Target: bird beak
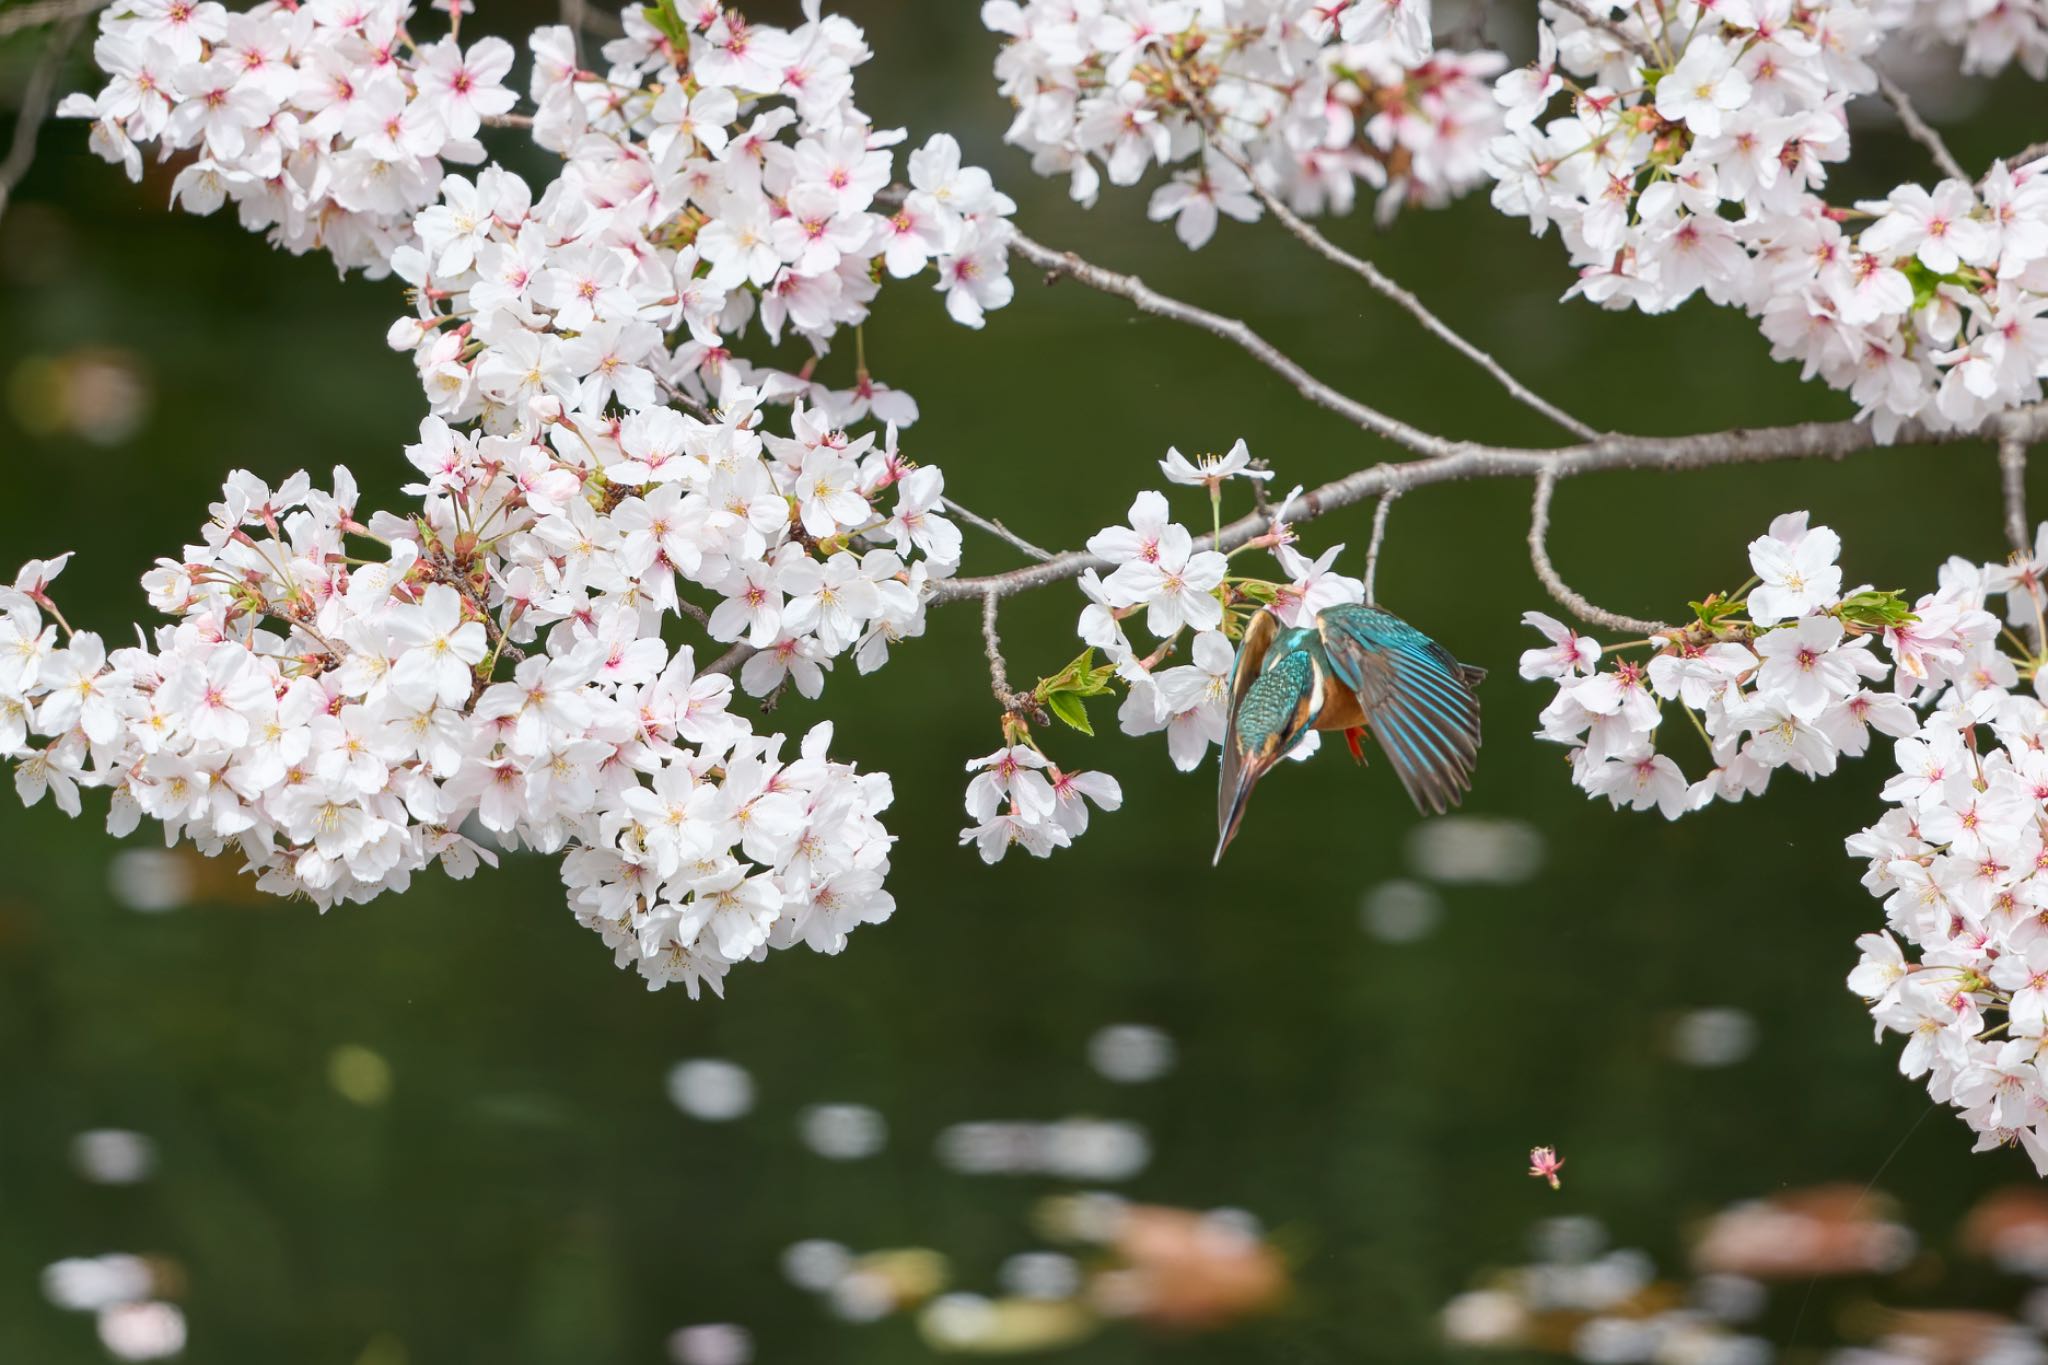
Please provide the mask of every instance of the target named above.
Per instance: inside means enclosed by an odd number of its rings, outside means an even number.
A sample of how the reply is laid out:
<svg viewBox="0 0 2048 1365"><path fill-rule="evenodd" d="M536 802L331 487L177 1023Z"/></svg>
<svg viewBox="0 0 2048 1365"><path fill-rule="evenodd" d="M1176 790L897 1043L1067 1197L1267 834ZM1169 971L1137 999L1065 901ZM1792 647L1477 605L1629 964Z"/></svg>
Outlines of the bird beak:
<svg viewBox="0 0 2048 1365"><path fill-rule="evenodd" d="M1224 853L1235 837L1248 806L1248 800L1254 786L1270 765L1270 761L1262 762L1253 759L1247 761L1240 771L1236 787L1231 796L1226 818L1222 827L1212 860L1212 867L1218 866Z"/></svg>

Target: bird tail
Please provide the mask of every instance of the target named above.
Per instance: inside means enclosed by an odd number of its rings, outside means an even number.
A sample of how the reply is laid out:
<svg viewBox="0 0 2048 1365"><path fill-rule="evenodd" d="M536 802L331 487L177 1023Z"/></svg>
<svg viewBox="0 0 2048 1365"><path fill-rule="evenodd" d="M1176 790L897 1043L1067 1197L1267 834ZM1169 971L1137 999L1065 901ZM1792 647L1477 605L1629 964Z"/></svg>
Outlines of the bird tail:
<svg viewBox="0 0 2048 1365"><path fill-rule="evenodd" d="M1479 666L1467 664L1458 664L1459 678L1469 686L1475 686L1484 681L1488 670Z"/></svg>

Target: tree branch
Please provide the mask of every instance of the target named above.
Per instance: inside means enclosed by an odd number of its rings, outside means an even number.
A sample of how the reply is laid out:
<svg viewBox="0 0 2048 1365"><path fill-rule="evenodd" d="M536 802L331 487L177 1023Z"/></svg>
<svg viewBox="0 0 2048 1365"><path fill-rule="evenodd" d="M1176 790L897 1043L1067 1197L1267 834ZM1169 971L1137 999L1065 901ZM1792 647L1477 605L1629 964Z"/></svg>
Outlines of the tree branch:
<svg viewBox="0 0 2048 1365"><path fill-rule="evenodd" d="M1515 399L1580 438L1591 440L1600 433L1541 397L1514 378L1497 360L1439 319L1414 293L1404 288L1372 263L1337 246L1268 189L1250 164L1234 152L1217 136L1214 114L1181 69L1174 68L1173 80L1204 130L1208 146L1242 174L1263 206L1297 239L1335 265L1359 276L1374 290L1413 316L1425 329L1485 370Z"/></svg>
<svg viewBox="0 0 2048 1365"><path fill-rule="evenodd" d="M2013 549L2023 556L2031 554L2033 539L2029 532L2026 504L2025 480L2027 468L2027 444L2017 437L2009 434L1999 440L1999 457L2005 514L2006 535Z"/></svg>
<svg viewBox="0 0 2048 1365"><path fill-rule="evenodd" d="M733 674L757 651L742 640L732 645L722 654L702 669L700 675L704 676Z"/></svg>
<svg viewBox="0 0 2048 1365"><path fill-rule="evenodd" d="M1615 435L1553 451L1443 442L1444 452L1424 459L1371 465L1302 495L1292 506L1290 521L1300 523L1360 502L1397 487L1405 491L1440 483L1487 478L1535 478L1548 470L1558 479L1596 472L1627 469L1672 471L1803 459L1842 458L1879 444L1868 426L1855 420L1757 429L1739 429L1672 438ZM1076 577L1090 568L1106 572L1115 566L1084 551L1066 551L1045 562L999 574L935 582L930 601L939 602L982 596L991 589L1004 596ZM1936 432L1910 422L1899 433L1897 444L1947 444L1986 439L1995 433L2031 444L2048 438L2048 404L2037 404L1993 417L1976 429ZM1255 513L1224 526L1216 544L1226 552L1268 531L1267 519Z"/></svg>
<svg viewBox="0 0 2048 1365"><path fill-rule="evenodd" d="M1661 63L1653 46L1643 38L1629 32L1612 18L1602 16L1582 0L1545 0L1549 4L1578 18L1590 27L1603 31L1613 37L1625 48L1653 66Z"/></svg>
<svg viewBox="0 0 2048 1365"><path fill-rule="evenodd" d="M75 6L64 12L61 25L50 37L30 75L21 100L8 153L0 165L0 215L4 215L15 188L33 164L40 127L50 109L60 68L89 16L99 5L82 8Z"/></svg>
<svg viewBox="0 0 2048 1365"><path fill-rule="evenodd" d="M582 66L582 34L588 19L588 0L559 0L558 11L560 24L568 30L572 47L572 57L578 66Z"/></svg>
<svg viewBox="0 0 2048 1365"><path fill-rule="evenodd" d="M1533 497L1528 543L1532 564L1539 580L1554 599L1583 621L1630 633L1654 635L1669 630L1665 625L1612 612L1598 606L1565 583L1549 557L1547 546L1551 502L1557 479L1556 470L1547 468L1537 475Z"/></svg>
<svg viewBox="0 0 2048 1365"><path fill-rule="evenodd" d="M992 588L983 593L982 630L993 695L1007 713L1014 709L1016 701L1008 681L1005 661L1001 651L1001 643L997 628L998 606L1001 594Z"/></svg>
<svg viewBox="0 0 2048 1365"><path fill-rule="evenodd" d="M1457 449L1457 443L1432 435L1351 398L1318 379L1245 324L1159 293L1134 275L1117 273L1092 264L1070 252L1062 252L1043 246L1022 233L1014 232L1009 241L1010 252L1047 271L1049 279L1063 276L1094 289L1128 300L1144 312L1184 323L1232 342L1287 380L1308 401L1337 413L1364 429L1421 454L1442 455Z"/></svg>
<svg viewBox="0 0 2048 1365"><path fill-rule="evenodd" d="M1370 605L1376 605L1376 570L1392 504L1400 496L1402 488L1395 486L1382 493L1377 501L1367 552L1365 572L1363 581L1365 602Z"/></svg>
<svg viewBox="0 0 2048 1365"><path fill-rule="evenodd" d="M1880 69L1876 74L1879 91L1894 110L1905 132L1925 147L1945 176L1969 183L1971 179L1946 145L1940 134L1920 116L1906 91Z"/></svg>
<svg viewBox="0 0 2048 1365"><path fill-rule="evenodd" d="M941 504L944 510L973 526L1004 541L1028 556L1041 562L1053 559L1054 554L1035 545L1012 532L999 521L982 517L948 497L942 497Z"/></svg>
<svg viewBox="0 0 2048 1365"><path fill-rule="evenodd" d="M2033 143L2008 156L2001 158L2009 168L2017 169L2038 159L2048 158L2048 140Z"/></svg>
<svg viewBox="0 0 2048 1365"><path fill-rule="evenodd" d="M38 0L0 12L0 40L25 29L74 17L89 16L105 6L110 0Z"/></svg>

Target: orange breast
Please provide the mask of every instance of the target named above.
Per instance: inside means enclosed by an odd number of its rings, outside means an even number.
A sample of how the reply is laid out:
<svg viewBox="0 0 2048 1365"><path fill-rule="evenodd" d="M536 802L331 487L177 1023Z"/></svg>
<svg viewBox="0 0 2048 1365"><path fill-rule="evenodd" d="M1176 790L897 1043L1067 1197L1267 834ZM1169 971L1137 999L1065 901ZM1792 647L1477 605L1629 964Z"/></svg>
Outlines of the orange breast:
<svg viewBox="0 0 2048 1365"><path fill-rule="evenodd" d="M1333 685L1329 689L1331 694L1316 721L1314 728L1325 731L1338 731L1364 726L1366 721L1356 695L1347 688Z"/></svg>

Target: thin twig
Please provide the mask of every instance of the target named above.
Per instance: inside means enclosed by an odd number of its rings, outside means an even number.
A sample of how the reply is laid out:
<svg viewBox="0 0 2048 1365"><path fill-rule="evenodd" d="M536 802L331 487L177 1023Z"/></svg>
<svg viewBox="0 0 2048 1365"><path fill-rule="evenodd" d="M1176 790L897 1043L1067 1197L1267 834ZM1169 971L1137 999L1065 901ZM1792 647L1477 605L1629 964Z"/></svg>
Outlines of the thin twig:
<svg viewBox="0 0 2048 1365"><path fill-rule="evenodd" d="M1207 135L1208 146L1243 175L1262 204L1293 236L1332 263L1362 278L1371 288L1406 311L1427 330L1486 371L1515 399L1581 439L1592 440L1600 434L1592 427L1555 406L1515 379L1497 360L1438 318L1416 295L1392 279L1371 262L1337 246L1295 212L1267 187L1252 167L1217 135L1213 111L1177 67L1172 78Z"/></svg>
<svg viewBox="0 0 2048 1365"><path fill-rule="evenodd" d="M1376 572L1391 507L1402 491L1399 487L1391 487L1380 495L1375 510L1367 552L1364 580L1365 602L1369 605L1376 605Z"/></svg>
<svg viewBox="0 0 2048 1365"><path fill-rule="evenodd" d="M0 12L0 40L29 28L78 16L89 16L105 6L110 0L38 0Z"/></svg>
<svg viewBox="0 0 2048 1365"><path fill-rule="evenodd" d="M1660 64L1659 56L1652 45L1642 37L1631 33L1610 17L1604 17L1582 0L1546 0L1552 5L1575 16L1588 25L1612 36L1627 49L1652 65Z"/></svg>
<svg viewBox="0 0 2048 1365"><path fill-rule="evenodd" d="M582 67L582 33L587 20L588 6L585 0L559 0L559 21L568 31L571 38L573 59L578 67Z"/></svg>
<svg viewBox="0 0 2048 1365"><path fill-rule="evenodd" d="M1264 204L1291 233L1327 259L1363 278L1373 289L1412 315L1425 329L1481 367L1515 399L1581 439L1591 440L1601 434L1594 428L1546 400L1513 377L1496 359L1437 317L1415 294L1403 287L1370 262L1335 245L1256 180L1253 189Z"/></svg>
<svg viewBox="0 0 2048 1365"><path fill-rule="evenodd" d="M1250 469L1268 474L1268 477L1249 478L1256 513L1260 516L1270 518L1272 514L1267 488L1270 479L1271 467L1269 462L1262 457L1254 457L1250 463Z"/></svg>
<svg viewBox="0 0 2048 1365"><path fill-rule="evenodd" d="M1536 477L1528 542L1532 563L1538 578L1552 597L1585 622L1635 634L1657 634L1670 629L1662 624L1609 611L1594 604L1564 582L1550 559L1547 548L1551 501L1557 478L1555 469L1545 469Z"/></svg>
<svg viewBox="0 0 2048 1365"><path fill-rule="evenodd" d="M2029 533L2026 505L2027 444L2016 437L2008 435L2000 439L1998 451L2003 494L2005 531L2012 548L2023 556L2032 554L2032 538Z"/></svg>
<svg viewBox="0 0 2048 1365"><path fill-rule="evenodd" d="M1431 434L1385 414L1338 391L1317 378L1245 324L1159 293L1134 275L1110 271L1069 252L1055 251L1016 231L1009 240L1009 251L1054 277L1065 276L1094 289L1126 299L1144 312L1190 325L1232 342L1287 380L1308 401L1337 413L1364 429L1421 454L1440 455L1457 449L1457 443Z"/></svg>
<svg viewBox="0 0 2048 1365"><path fill-rule="evenodd" d="M944 510L973 526L1004 541L1032 558L1042 562L1055 557L1053 552L1042 549L1012 532L999 521L983 517L958 503L950 497L942 497L941 504Z"/></svg>
<svg viewBox="0 0 2048 1365"><path fill-rule="evenodd" d="M1371 465L1301 495L1290 505L1290 522L1301 523L1399 487L1404 491L1441 483L1490 478L1534 478L1548 470L1554 478L1625 469L1673 471L1803 459L1843 458L1879 444L1867 424L1853 420L1758 429L1739 429L1679 437L1616 435L1552 451L1445 442L1443 453L1422 459ZM1076 577L1090 568L1108 573L1114 564L1082 551L1066 551L1048 561L994 575L944 580L933 585L932 602L981 597L992 588L1005 596ZM1898 445L1946 444L1985 439L1995 432L2035 444L2048 439L2048 402L2011 411L1970 430L1931 430L1910 422L1896 436ZM1254 513L1224 526L1216 542L1222 550L1231 550L1271 530L1267 518Z"/></svg>
<svg viewBox="0 0 2048 1365"><path fill-rule="evenodd" d="M534 122L532 116L512 113L483 115L480 120L485 126L498 127L531 128Z"/></svg>
<svg viewBox="0 0 2048 1365"><path fill-rule="evenodd" d="M2029 535L2025 483L2027 468L2027 444L2012 432L2008 431L1999 438L1998 455L2001 477L2006 535L2014 551L2015 560L2023 563L2032 559L2033 544ZM2034 620L2027 628L2030 653L2038 659L2044 649L2044 631L2041 614L2041 587L2030 569L2024 581L2035 605Z"/></svg>
<svg viewBox="0 0 2048 1365"><path fill-rule="evenodd" d="M1469 7L1469 12L1459 31L1442 45L1459 50L1469 50L1486 46L1485 33L1493 5L1493 0L1473 0Z"/></svg>
<svg viewBox="0 0 2048 1365"><path fill-rule="evenodd" d="M1906 91L1886 73L1880 70L1876 74L1879 91L1894 110L1905 132L1925 147L1944 175L1967 183L1970 179L1939 133L1921 117Z"/></svg>
<svg viewBox="0 0 2048 1365"><path fill-rule="evenodd" d="M983 594L982 631L990 673L991 688L996 699L1007 711L1013 707L1015 699L1009 684L997 626L998 605L1002 594L992 588Z"/></svg>
<svg viewBox="0 0 2048 1365"><path fill-rule="evenodd" d="M611 10L591 7L586 4L582 6L581 26L587 33L604 38L620 37L624 32L624 26L619 14Z"/></svg>
<svg viewBox="0 0 2048 1365"><path fill-rule="evenodd" d="M743 641L731 646L717 658L700 670L700 676L734 674L757 650Z"/></svg>
<svg viewBox="0 0 2048 1365"><path fill-rule="evenodd" d="M683 408L701 421L711 422L716 420L710 409L703 403L694 398L677 386L664 378L656 375L656 383L674 404Z"/></svg>
<svg viewBox="0 0 2048 1365"><path fill-rule="evenodd" d="M2048 139L2027 145L2017 152L2000 159L2010 168L2015 169L2028 164L2037 159L2048 157Z"/></svg>
<svg viewBox="0 0 2048 1365"><path fill-rule="evenodd" d="M65 58L79 35L91 10L75 9L66 15L56 32L52 34L31 73L21 100L10 146L4 161L0 161L0 215L4 215L14 191L33 163L40 126L49 112L55 91L55 85Z"/></svg>

